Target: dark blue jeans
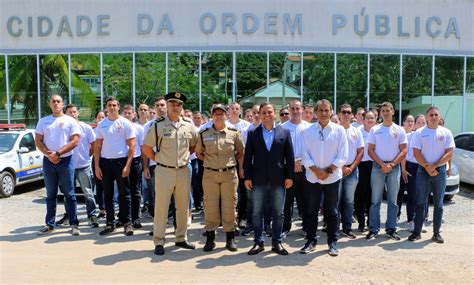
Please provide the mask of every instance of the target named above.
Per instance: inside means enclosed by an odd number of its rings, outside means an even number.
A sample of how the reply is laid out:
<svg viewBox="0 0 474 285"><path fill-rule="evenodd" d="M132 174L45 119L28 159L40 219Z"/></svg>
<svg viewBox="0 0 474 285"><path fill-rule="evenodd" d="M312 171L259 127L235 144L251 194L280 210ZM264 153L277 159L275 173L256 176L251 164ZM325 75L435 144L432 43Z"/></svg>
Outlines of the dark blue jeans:
<svg viewBox="0 0 474 285"><path fill-rule="evenodd" d="M408 176L408 183L404 183L403 178L401 179L401 183L399 195L399 217L401 212L401 207L405 190L406 188L407 196L406 208L407 218L407 222L414 221L416 202L416 179L418 167L418 164L407 161L406 164L406 171L410 173L411 176ZM403 183L405 187L402 187Z"/></svg>
<svg viewBox="0 0 474 285"><path fill-rule="evenodd" d="M260 243L264 242L263 228L264 222L264 213L267 202L269 201L273 220L272 227L272 243L281 243L282 239L282 230L284 217L285 191L286 191L283 186L269 185L254 185L251 191L252 209L253 210L252 217L252 221L254 232L254 241Z"/></svg>
<svg viewBox="0 0 474 285"><path fill-rule="evenodd" d="M294 201L296 197L298 209L301 217L304 210L304 200L302 196L303 194L305 181L306 181L305 175L305 171L297 173L294 174L293 185L291 188L286 190L286 195L284 213L284 220L283 231L286 232L291 230L293 212L294 208ZM303 230L305 230L304 222L303 224Z"/></svg>
<svg viewBox="0 0 474 285"><path fill-rule="evenodd" d="M72 156L62 158L58 164L52 164L47 157L43 157L43 169L45 185L47 193L46 203L47 211L45 221L46 225L55 228L55 222L57 203L57 195L59 186L60 184L66 201L65 203L69 217L69 221L71 225L78 225L77 212L77 202L74 190L74 164L71 158Z"/></svg>
<svg viewBox="0 0 474 285"><path fill-rule="evenodd" d="M192 186L192 195L194 203L194 208L202 208L203 193L202 182L203 175L203 171L200 171L200 168L203 168L203 162L200 160L196 158L197 159L191 160L192 174L191 182Z"/></svg>
<svg viewBox="0 0 474 285"><path fill-rule="evenodd" d="M112 225L115 217L114 202L114 181L116 182L118 190L119 213L118 217L121 222L125 224L131 223L131 200L129 188L127 187L128 179L121 176L126 163L126 158L110 159L100 158L100 166L103 174L102 183L104 191L104 199L106 211L106 222L108 225Z"/></svg>
<svg viewBox="0 0 474 285"><path fill-rule="evenodd" d="M339 221L337 208L338 200L340 179L339 181L329 184L309 183L311 182L306 181L304 191L305 211L303 219L307 233L308 241L312 241L316 242L316 234L318 222L318 215L321 205L322 194L324 193L324 216L327 226L327 241L328 245L336 243L337 239L338 219Z"/></svg>
<svg viewBox="0 0 474 285"><path fill-rule="evenodd" d="M431 192L433 193L434 210L433 219L433 232L436 234L440 232L443 213L443 202L446 186L446 166L444 165L436 168L438 175L434 176L430 176L423 167L418 167L416 179L416 201L415 224L414 232L419 234L421 231L423 223L425 219L425 211L428 207L428 199Z"/></svg>

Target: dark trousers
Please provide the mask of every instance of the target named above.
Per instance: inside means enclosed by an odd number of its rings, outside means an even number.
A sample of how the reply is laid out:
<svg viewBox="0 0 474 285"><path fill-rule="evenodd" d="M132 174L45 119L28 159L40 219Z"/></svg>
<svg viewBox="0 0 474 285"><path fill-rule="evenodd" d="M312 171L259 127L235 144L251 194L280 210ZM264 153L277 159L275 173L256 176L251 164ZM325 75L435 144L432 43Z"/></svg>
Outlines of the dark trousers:
<svg viewBox="0 0 474 285"><path fill-rule="evenodd" d="M305 175L305 171L297 173L294 174L293 185L292 187L286 190L286 195L284 211L284 215L283 232L289 232L291 229L295 197L296 199L297 205L300 216L304 213L304 202L303 195L305 180L306 180ZM305 226L303 220L303 231L305 231Z"/></svg>
<svg viewBox="0 0 474 285"><path fill-rule="evenodd" d="M363 161L358 165L359 177L359 182L357 186L355 194L354 207L355 214L357 218L358 222L360 226L365 226L365 215L369 213L371 202L371 183L372 161ZM367 217L367 221L369 220Z"/></svg>
<svg viewBox="0 0 474 285"><path fill-rule="evenodd" d="M114 206L114 182L116 182L118 190L119 213L118 217L121 222L125 224L131 223L131 201L129 188L127 187L128 179L121 176L126 163L126 158L110 159L100 158L100 166L103 174L102 183L104 190L104 199L106 211L106 221L108 225L112 225L115 217Z"/></svg>
<svg viewBox="0 0 474 285"><path fill-rule="evenodd" d="M104 197L104 192L102 184L102 180L98 179L95 172L95 164L96 163L92 162L92 169L94 177L95 188L96 192L96 201L100 210L105 210Z"/></svg>
<svg viewBox="0 0 474 285"><path fill-rule="evenodd" d="M142 187L142 168L141 157L134 157L130 169L130 174L128 178L128 182L126 186L130 189L127 190L130 192L131 200L131 216L132 222L140 218L141 191Z"/></svg>
<svg viewBox="0 0 474 285"><path fill-rule="evenodd" d="M202 208L203 192L202 182L203 174L203 162L200 160L196 158L197 159L191 160L192 174L191 180L192 188L192 195L194 203L194 208L198 209Z"/></svg>
<svg viewBox="0 0 474 285"><path fill-rule="evenodd" d="M154 213L155 195L155 171L156 165L151 165L153 166L149 166L150 179L146 179L147 186L145 189L147 192L149 198L148 205L148 212L151 217L154 217Z"/></svg>
<svg viewBox="0 0 474 285"><path fill-rule="evenodd" d="M251 217L248 216L247 209L248 205L247 200L248 200L247 195L247 190L245 187L244 182L245 180L239 178L238 191L238 201L237 210L239 222L241 220L245 220L245 218L249 222Z"/></svg>
<svg viewBox="0 0 474 285"><path fill-rule="evenodd" d="M418 164L407 161L406 164L406 169L410 174L412 176L408 176L408 183L404 183L403 177L401 177L400 184L400 188L397 199L397 203L399 208L398 216L400 218L403 201L405 190L407 193L407 200L406 204L407 220L409 222L414 220L415 211L416 203L416 179Z"/></svg>
<svg viewBox="0 0 474 285"><path fill-rule="evenodd" d="M327 243L330 245L337 242L338 216L337 206L340 180L339 181L329 184L324 184L305 182L304 192L305 208L305 212L303 219L307 232L308 241L312 241L316 242L316 234L318 223L318 213L320 209L321 199L321 194L324 193L324 215L327 227Z"/></svg>

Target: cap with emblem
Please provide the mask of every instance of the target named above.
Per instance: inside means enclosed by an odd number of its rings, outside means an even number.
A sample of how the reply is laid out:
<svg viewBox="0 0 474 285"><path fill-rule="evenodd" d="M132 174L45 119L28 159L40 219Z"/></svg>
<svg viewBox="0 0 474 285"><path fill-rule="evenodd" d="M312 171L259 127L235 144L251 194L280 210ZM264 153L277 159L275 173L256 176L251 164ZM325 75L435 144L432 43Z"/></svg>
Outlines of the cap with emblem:
<svg viewBox="0 0 474 285"><path fill-rule="evenodd" d="M221 110L226 113L227 113L227 111L226 107L222 104L217 104L213 106L211 112L212 115L216 110Z"/></svg>
<svg viewBox="0 0 474 285"><path fill-rule="evenodd" d="M183 103L185 103L187 99L185 95L179 92L171 92L165 95L165 100L168 101L175 101Z"/></svg>

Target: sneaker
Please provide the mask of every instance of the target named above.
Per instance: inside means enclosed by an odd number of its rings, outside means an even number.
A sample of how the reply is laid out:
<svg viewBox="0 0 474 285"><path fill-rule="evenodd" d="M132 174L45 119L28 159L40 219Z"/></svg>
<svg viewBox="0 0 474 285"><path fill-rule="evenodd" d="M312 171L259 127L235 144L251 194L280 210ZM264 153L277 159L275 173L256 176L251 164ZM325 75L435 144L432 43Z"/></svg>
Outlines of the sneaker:
<svg viewBox="0 0 474 285"><path fill-rule="evenodd" d="M433 241L437 243L441 243L440 244L444 243L444 240L438 232L437 234L433 234L432 239L431 237L432 241Z"/></svg>
<svg viewBox="0 0 474 285"><path fill-rule="evenodd" d="M105 210L100 210L100 212L98 216L96 217L99 219L105 218L106 217L106 213Z"/></svg>
<svg viewBox="0 0 474 285"><path fill-rule="evenodd" d="M53 232L54 230L54 228L49 226L45 226L41 228L37 233L38 236L41 236L46 235Z"/></svg>
<svg viewBox="0 0 474 285"><path fill-rule="evenodd" d="M366 231L365 226L363 224L359 224L358 228L358 232L362 233Z"/></svg>
<svg viewBox="0 0 474 285"><path fill-rule="evenodd" d="M366 239L371 240L371 239L375 239L377 235L377 234L371 231L368 231L370 232L366 235Z"/></svg>
<svg viewBox="0 0 474 285"><path fill-rule="evenodd" d="M395 231L397 230L389 229L391 230L387 230L385 236L393 240L397 240L397 241L401 240L401 239L400 235Z"/></svg>
<svg viewBox="0 0 474 285"><path fill-rule="evenodd" d="M240 229L245 229L247 225L247 221L246 219L242 219L241 221L240 219L239 225L238 225Z"/></svg>
<svg viewBox="0 0 474 285"><path fill-rule="evenodd" d="M119 228L124 226L124 223L119 220L114 220L114 224L115 228Z"/></svg>
<svg viewBox="0 0 474 285"><path fill-rule="evenodd" d="M91 228L95 228L99 227L98 218L95 216L91 216L89 220L89 225Z"/></svg>
<svg viewBox="0 0 474 285"><path fill-rule="evenodd" d="M409 241L415 241L421 239L421 235L416 233L412 233L408 238Z"/></svg>
<svg viewBox="0 0 474 285"><path fill-rule="evenodd" d="M133 221L133 228L138 229L138 228L142 228L142 223L141 225L140 219L137 219Z"/></svg>
<svg viewBox="0 0 474 285"><path fill-rule="evenodd" d="M56 222L57 225L68 225L69 223L69 219L67 214L65 213L61 219Z"/></svg>
<svg viewBox="0 0 474 285"><path fill-rule="evenodd" d="M408 224L408 228L407 226L408 231L413 233L415 225L414 226L414 221L409 221Z"/></svg>
<svg viewBox="0 0 474 285"><path fill-rule="evenodd" d="M285 231L283 232L282 233L282 239L284 239L288 236L290 235L290 231Z"/></svg>
<svg viewBox="0 0 474 285"><path fill-rule="evenodd" d="M426 225L427 227L426 222L423 222L422 226L421 233L427 233L427 231L426 227Z"/></svg>
<svg viewBox="0 0 474 285"><path fill-rule="evenodd" d="M115 231L115 227L116 226L108 224L110 225L106 225L103 230L99 232L99 235L106 235Z"/></svg>
<svg viewBox="0 0 474 285"><path fill-rule="evenodd" d="M130 236L134 234L132 225L128 223L124 225L124 233L126 236Z"/></svg>
<svg viewBox="0 0 474 285"><path fill-rule="evenodd" d="M335 243L334 243L330 245L329 248L328 254L331 256L338 256L338 250Z"/></svg>
<svg viewBox="0 0 474 285"><path fill-rule="evenodd" d="M324 223L321 230L323 232L327 232L327 227L326 223Z"/></svg>
<svg viewBox="0 0 474 285"><path fill-rule="evenodd" d="M307 241L305 245L300 249L300 253L303 254L308 254L313 251L314 251L316 246L316 242L314 241Z"/></svg>
<svg viewBox="0 0 474 285"><path fill-rule="evenodd" d="M146 204L145 203L141 209L141 213L145 213L148 212L148 205Z"/></svg>
<svg viewBox="0 0 474 285"><path fill-rule="evenodd" d="M242 229L241 235L244 236L248 236L253 232L253 228L250 226L251 227L246 227L243 231Z"/></svg>
<svg viewBox="0 0 474 285"><path fill-rule="evenodd" d="M71 232L72 236L78 236L80 235L80 231L77 225L73 225L71 228Z"/></svg>
<svg viewBox="0 0 474 285"><path fill-rule="evenodd" d="M354 234L352 230L344 230L340 232L342 233L341 234L349 238L350 239L356 239L356 235Z"/></svg>

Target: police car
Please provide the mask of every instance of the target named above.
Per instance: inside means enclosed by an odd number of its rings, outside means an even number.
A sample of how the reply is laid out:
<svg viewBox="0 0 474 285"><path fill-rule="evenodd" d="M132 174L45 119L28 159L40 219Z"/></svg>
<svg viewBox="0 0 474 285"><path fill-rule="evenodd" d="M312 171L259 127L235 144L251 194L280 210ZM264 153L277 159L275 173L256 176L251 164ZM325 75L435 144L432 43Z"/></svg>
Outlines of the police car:
<svg viewBox="0 0 474 285"><path fill-rule="evenodd" d="M43 179L43 154L35 147L35 137L34 130L26 128L25 124L0 124L0 197L8 197L12 195L16 186Z"/></svg>

